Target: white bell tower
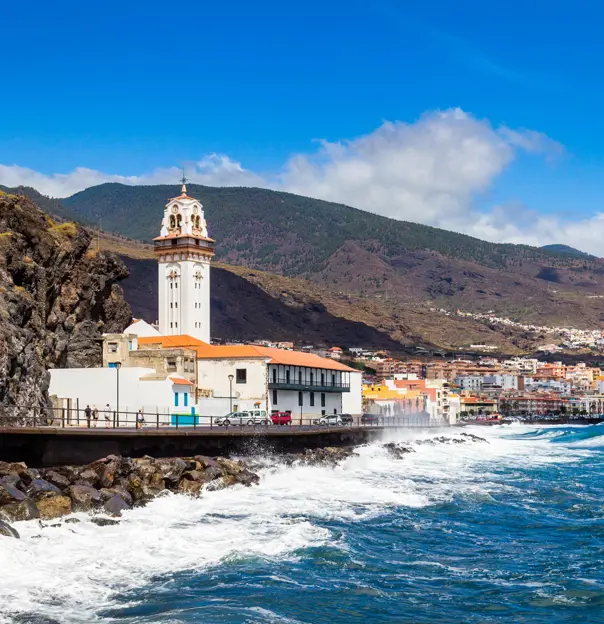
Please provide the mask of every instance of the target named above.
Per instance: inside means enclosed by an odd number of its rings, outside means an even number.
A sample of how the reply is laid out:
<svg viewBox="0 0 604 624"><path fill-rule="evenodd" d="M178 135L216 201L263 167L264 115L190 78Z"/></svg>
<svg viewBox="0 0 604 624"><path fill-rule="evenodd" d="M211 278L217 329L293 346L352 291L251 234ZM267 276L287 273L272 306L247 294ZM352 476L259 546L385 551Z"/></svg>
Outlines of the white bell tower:
<svg viewBox="0 0 604 624"><path fill-rule="evenodd" d="M209 238L202 204L197 200L187 195L186 180L183 175L181 195L169 200L165 207L160 236L154 239L155 252L158 259L159 321L159 330L162 335L189 335L210 343L210 263L214 253L214 240Z"/></svg>

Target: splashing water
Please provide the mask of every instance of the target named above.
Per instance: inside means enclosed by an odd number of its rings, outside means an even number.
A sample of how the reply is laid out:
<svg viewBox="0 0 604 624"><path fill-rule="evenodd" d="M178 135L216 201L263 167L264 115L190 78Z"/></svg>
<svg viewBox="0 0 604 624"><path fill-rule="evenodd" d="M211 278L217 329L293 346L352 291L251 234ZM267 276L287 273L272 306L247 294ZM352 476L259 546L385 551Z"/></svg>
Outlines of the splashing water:
<svg viewBox="0 0 604 624"><path fill-rule="evenodd" d="M416 452L395 460L379 442L356 449L358 453L335 468L320 466L283 466L274 461L261 472L261 486L205 493L201 500L173 494L127 513L117 525L98 527L84 514L75 514L80 523L60 522L42 528L38 522L19 523L22 540L0 539L0 621L43 624L104 622L237 623L292 622L300 623L397 622L598 622L604 607L604 507L600 482L604 476L604 427L547 427L536 429L513 427L476 428L473 433L488 438L489 443L414 445ZM460 437L450 430L436 433L400 433L388 440L407 441L439 435Z"/></svg>

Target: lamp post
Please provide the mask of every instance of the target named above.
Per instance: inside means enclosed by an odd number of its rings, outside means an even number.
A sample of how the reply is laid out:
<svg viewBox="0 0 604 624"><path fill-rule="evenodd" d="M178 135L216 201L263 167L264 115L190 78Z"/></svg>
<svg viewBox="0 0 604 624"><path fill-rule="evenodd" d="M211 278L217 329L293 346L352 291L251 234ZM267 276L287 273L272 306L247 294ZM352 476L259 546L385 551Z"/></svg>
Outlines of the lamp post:
<svg viewBox="0 0 604 624"><path fill-rule="evenodd" d="M121 366L121 362L117 361L119 362L115 362L116 374L116 405L117 423L119 427L119 379L120 379L119 375ZM114 421L114 425L115 427L115 423Z"/></svg>
<svg viewBox="0 0 604 624"><path fill-rule="evenodd" d="M230 407L229 412L232 413L233 409L232 404L233 400L232 387L234 377L233 373L228 375L230 389L229 391Z"/></svg>

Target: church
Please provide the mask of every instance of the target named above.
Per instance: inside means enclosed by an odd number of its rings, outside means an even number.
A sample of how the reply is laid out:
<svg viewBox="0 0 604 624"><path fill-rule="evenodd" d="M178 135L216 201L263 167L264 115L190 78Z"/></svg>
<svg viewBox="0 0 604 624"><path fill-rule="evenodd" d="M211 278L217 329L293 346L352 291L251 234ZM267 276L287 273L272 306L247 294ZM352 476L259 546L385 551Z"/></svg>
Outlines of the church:
<svg viewBox="0 0 604 624"><path fill-rule="evenodd" d="M204 418L223 416L232 411L262 410L268 412L289 412L295 417L306 421L316 416L342 413L361 414L362 392L362 373L335 360L304 352L242 344L228 345L211 345L210 303L211 285L211 266L215 242L209 235L202 204L197 198L189 197L184 179L180 195L169 199L165 206L159 234L153 241L158 264L158 324L154 326L142 320L136 320L121 334L106 334L103 338L103 369L58 369L51 372L51 392L60 404L109 406L116 411L162 413L164 423L172 423L176 414L187 416L201 424Z"/></svg>

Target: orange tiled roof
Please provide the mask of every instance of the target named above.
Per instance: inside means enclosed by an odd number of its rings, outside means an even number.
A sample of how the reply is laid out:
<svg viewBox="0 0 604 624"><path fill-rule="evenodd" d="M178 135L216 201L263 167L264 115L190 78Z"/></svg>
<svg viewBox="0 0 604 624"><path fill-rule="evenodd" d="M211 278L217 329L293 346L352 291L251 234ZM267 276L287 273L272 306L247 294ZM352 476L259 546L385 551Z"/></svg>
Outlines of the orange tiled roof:
<svg viewBox="0 0 604 624"><path fill-rule="evenodd" d="M174 384L179 385L187 385L191 386L195 385L192 382L185 379L181 377L169 377L169 378Z"/></svg>
<svg viewBox="0 0 604 624"><path fill-rule="evenodd" d="M198 347L209 346L204 342L196 338L189 335L181 335L163 336L144 337L138 338L138 345L148 346L149 345L160 345L161 348L186 348L188 347L194 349Z"/></svg>
<svg viewBox="0 0 604 624"><path fill-rule="evenodd" d="M267 359L272 364L290 365L333 370L354 372L358 371L339 362L308 353L251 345L234 345L216 346L206 345L196 348L198 359Z"/></svg>

